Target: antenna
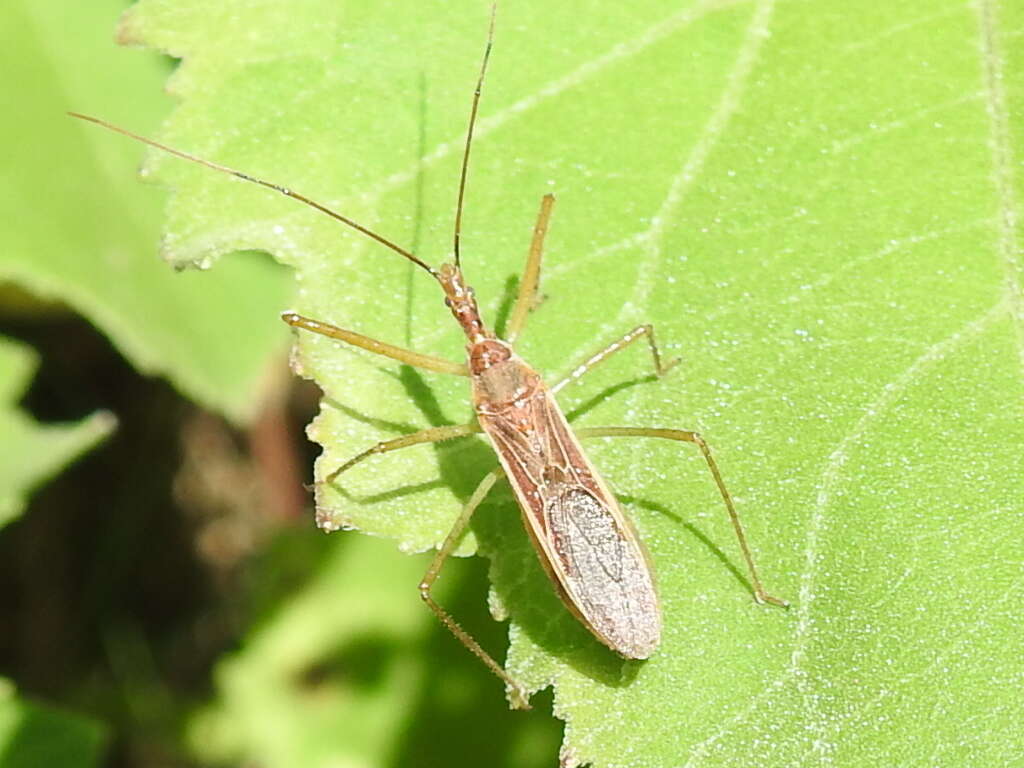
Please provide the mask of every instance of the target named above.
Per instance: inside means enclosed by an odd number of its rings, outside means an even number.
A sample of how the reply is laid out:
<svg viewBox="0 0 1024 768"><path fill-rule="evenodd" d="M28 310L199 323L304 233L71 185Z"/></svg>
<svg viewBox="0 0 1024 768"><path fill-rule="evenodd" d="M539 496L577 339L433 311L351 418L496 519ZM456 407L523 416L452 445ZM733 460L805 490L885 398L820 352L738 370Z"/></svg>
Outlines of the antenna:
<svg viewBox="0 0 1024 768"><path fill-rule="evenodd" d="M456 267L460 267L460 238L462 213L468 166L473 131L488 61L493 42L496 10L496 2L491 7L491 15L487 41L478 80L474 94L461 171L456 212L454 234L454 258Z"/></svg>
<svg viewBox="0 0 1024 768"><path fill-rule="evenodd" d="M95 124L181 158L209 168L273 190L322 212L378 242L404 257L432 275L435 279L439 279L439 272L411 253L378 234L320 203L313 200L288 188L247 174L231 168L170 147L142 136L98 118L75 112L68 111L69 116Z"/></svg>

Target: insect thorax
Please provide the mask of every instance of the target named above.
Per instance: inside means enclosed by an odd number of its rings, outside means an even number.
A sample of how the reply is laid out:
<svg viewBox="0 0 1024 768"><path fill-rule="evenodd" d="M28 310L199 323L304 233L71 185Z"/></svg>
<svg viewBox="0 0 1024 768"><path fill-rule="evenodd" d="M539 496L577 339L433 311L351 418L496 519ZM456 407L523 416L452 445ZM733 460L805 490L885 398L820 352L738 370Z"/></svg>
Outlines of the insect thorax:
<svg viewBox="0 0 1024 768"><path fill-rule="evenodd" d="M537 373L514 354L507 343L496 339L487 339L468 346L475 406L479 414L513 416L515 411L523 409L531 399L541 391L543 385Z"/></svg>

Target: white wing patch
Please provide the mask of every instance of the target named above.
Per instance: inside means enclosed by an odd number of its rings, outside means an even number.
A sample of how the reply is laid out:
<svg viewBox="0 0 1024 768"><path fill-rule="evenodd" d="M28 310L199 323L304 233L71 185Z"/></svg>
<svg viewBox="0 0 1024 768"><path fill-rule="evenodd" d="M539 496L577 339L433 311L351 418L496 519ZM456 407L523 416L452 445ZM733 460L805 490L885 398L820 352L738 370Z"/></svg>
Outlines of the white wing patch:
<svg viewBox="0 0 1024 768"><path fill-rule="evenodd" d="M563 486L548 498L546 508L553 548L563 567L564 586L574 599L584 617L624 655L630 658L647 658L658 644L660 636L660 614L654 601L655 591L646 563L636 543L624 538L609 510L588 491L578 486Z"/></svg>

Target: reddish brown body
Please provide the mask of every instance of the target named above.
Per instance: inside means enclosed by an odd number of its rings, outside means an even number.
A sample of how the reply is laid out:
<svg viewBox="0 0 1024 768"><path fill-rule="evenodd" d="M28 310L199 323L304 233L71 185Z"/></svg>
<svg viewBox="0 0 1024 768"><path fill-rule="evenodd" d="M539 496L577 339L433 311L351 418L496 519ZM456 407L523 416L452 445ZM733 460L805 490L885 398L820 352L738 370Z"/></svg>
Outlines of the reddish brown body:
<svg viewBox="0 0 1024 768"><path fill-rule="evenodd" d="M480 425L490 440L521 509L523 519L543 565L565 605L603 643L627 658L648 658L660 641L661 618L648 555L620 510L617 501L584 452L553 397L537 372L521 359L507 342L497 339L483 324L471 289L463 283L461 272L453 265L443 265L439 277L449 307L466 334L473 405Z"/></svg>

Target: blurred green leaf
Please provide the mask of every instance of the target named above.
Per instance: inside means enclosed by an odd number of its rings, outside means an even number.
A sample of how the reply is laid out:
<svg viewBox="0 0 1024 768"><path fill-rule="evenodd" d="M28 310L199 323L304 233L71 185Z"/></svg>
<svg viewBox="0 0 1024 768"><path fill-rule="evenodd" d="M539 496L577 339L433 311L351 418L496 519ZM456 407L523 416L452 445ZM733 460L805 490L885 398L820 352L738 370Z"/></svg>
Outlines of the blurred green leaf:
<svg viewBox="0 0 1024 768"><path fill-rule="evenodd" d="M116 422L110 413L98 412L76 423L64 424L40 424L17 407L17 402L27 387L37 366L37 357L28 347L0 338L0 443L4 450L4 458L0 465L0 528L22 513L32 489L48 479L112 432Z"/></svg>
<svg viewBox="0 0 1024 768"><path fill-rule="evenodd" d="M326 558L306 560L320 564L305 587L295 590L249 635L244 649L219 663L216 673L218 701L193 722L190 739L197 754L225 765L247 756L258 756L266 766L370 765L397 737L404 720L404 709L415 702L409 694L421 679L423 658L408 652L409 635L425 630L425 616L411 587L417 583L416 562L409 557L390 561L397 566L384 575L376 567L383 543L356 544L356 552L337 536ZM393 603L394 586L409 586L411 600Z"/></svg>
<svg viewBox="0 0 1024 768"><path fill-rule="evenodd" d="M168 377L184 394L239 421L256 410L269 358L283 348L286 330L276 315L288 301L289 279L284 269L266 259L248 255L230 259L216 275L174 274L156 257L161 195L138 184L134 166L141 153L137 145L66 117L65 110L91 111L141 131L151 130L168 106L160 91L167 69L157 56L116 49L111 40L123 2L116 0L85 3L30 3L15 0L0 11L0 63L5 83L0 100L6 119L0 125L0 143L6 148L0 167L0 212L6 224L0 232L0 280L13 281L43 298L63 300L98 326L139 370Z"/></svg>
<svg viewBox="0 0 1024 768"><path fill-rule="evenodd" d="M28 702L17 697L14 685L0 677L0 764L7 768L37 768L41 766L59 766L63 768L86 768L97 765L106 736L103 728L94 721L56 709Z"/></svg>
<svg viewBox="0 0 1024 768"><path fill-rule="evenodd" d="M562 398L578 423L698 427L715 447L770 590L795 602L790 613L755 606L719 499L700 457L684 447L631 440L595 442L591 454L618 489L651 551L661 587L666 627L661 651L644 664L625 663L590 638L555 599L521 529L508 491L497 491L474 523L475 540L492 559L495 598L512 616L511 670L534 689L554 683L556 712L568 722L564 760L614 766L945 763L994 764L1019 751L1021 554L1016 529L1024 496L1020 187L1022 8L985 0L974 6L917 2L851 7L845 3L701 2L688 6L650 0L601 8L578 3L503 3L474 151L463 238L466 272L493 319L521 267L538 201L550 189L560 197L546 251L545 294L519 349L541 370L557 374L639 322L653 321L667 351L685 358L669 381L653 382L641 348L616 357ZM172 144L290 186L340 210L436 263L447 258L462 137L487 22L485 4L357 3L143 0L124 27L130 38L185 58L171 85L181 101L161 136ZM416 350L458 358L464 344L430 283L397 257L297 204L176 160L153 156L149 170L174 188L164 250L175 263L203 262L241 248L264 249L298 270L300 311ZM302 334L297 367L326 391L312 437L325 446L319 477L374 441L419 428L470 419L465 382L417 372ZM322 492L319 502L335 523L394 538L405 551L435 546L494 459L480 440L469 440L375 459L345 477L344 492Z"/></svg>
<svg viewBox="0 0 1024 768"><path fill-rule="evenodd" d="M266 575L250 586L257 597L280 591L282 581L288 585L288 600L269 599L266 614L248 634L240 650L225 657L216 667L216 700L193 717L188 734L194 752L205 763L229 765L256 759L267 768L292 766L475 765L515 768L548 765L558 736L538 712L500 722L505 706L500 690L448 636L421 603L415 587L427 566L427 558L399 555L389 542L356 535L313 537L304 529L280 540L253 570ZM462 560L445 577L439 594L452 605L461 606L465 590L453 589L482 574ZM290 570L301 561L305 581L297 582Z"/></svg>

